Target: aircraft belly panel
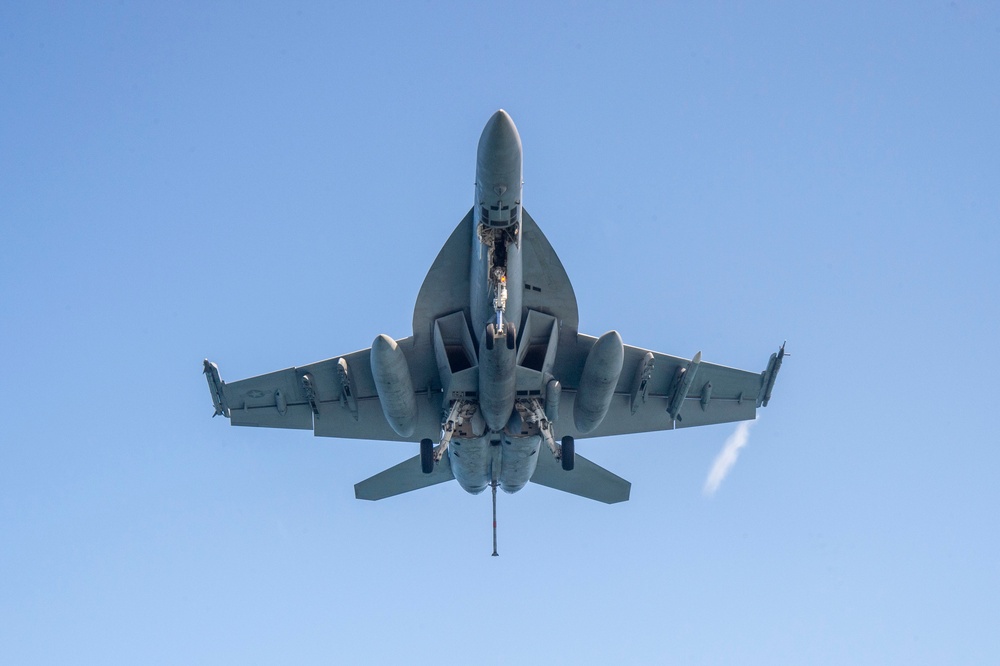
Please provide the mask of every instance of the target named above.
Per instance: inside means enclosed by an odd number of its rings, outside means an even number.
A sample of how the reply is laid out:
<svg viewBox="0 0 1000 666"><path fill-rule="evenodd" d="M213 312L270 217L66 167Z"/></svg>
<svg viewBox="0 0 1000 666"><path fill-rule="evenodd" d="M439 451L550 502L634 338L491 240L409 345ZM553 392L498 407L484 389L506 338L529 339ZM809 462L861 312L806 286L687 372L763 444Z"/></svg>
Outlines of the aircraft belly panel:
<svg viewBox="0 0 1000 666"><path fill-rule="evenodd" d="M501 449L501 471L499 477L500 488L506 492L511 493L516 492L525 486L531 478L538 462L541 437L537 436L532 437L506 438Z"/></svg>
<svg viewBox="0 0 1000 666"><path fill-rule="evenodd" d="M491 480L491 470L493 459L493 452L489 436L476 439L451 440L448 450L448 455L454 476L464 490L472 494L478 494L487 488Z"/></svg>
<svg viewBox="0 0 1000 666"><path fill-rule="evenodd" d="M494 467L499 469L498 482L501 489L509 493L517 492L526 485L534 473L538 461L541 438L537 436L512 438L505 438L500 446L491 444L491 435L480 438L459 440L453 438L448 449L448 457L452 472L464 490L472 494L479 494L488 487L492 480Z"/></svg>

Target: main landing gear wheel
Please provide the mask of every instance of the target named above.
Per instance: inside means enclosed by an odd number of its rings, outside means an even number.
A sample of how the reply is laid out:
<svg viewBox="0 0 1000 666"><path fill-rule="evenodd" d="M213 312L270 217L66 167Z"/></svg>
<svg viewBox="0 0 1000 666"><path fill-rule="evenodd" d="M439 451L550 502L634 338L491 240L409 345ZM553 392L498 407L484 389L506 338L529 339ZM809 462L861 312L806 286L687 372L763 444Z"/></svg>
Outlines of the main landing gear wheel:
<svg viewBox="0 0 1000 666"><path fill-rule="evenodd" d="M424 474L430 474L433 470L434 466L433 453L433 441L430 439L422 439L420 443L420 455L421 469Z"/></svg>
<svg viewBox="0 0 1000 666"><path fill-rule="evenodd" d="M507 324L506 329L506 346L509 351L515 349L516 339L516 332L515 328L513 324Z"/></svg>
<svg viewBox="0 0 1000 666"><path fill-rule="evenodd" d="M574 438L571 436L565 436L562 438L561 459L562 470L569 471L574 470L575 460L575 447Z"/></svg>

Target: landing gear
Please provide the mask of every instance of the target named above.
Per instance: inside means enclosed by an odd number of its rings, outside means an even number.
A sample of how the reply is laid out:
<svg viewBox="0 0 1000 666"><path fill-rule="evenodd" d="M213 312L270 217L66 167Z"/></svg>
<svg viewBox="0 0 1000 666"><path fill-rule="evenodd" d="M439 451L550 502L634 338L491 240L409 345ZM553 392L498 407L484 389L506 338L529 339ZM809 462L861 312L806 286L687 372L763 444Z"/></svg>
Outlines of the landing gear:
<svg viewBox="0 0 1000 666"><path fill-rule="evenodd" d="M433 441L430 439L422 439L420 443L420 455L421 469L424 474L430 474L433 470L434 466L433 449Z"/></svg>
<svg viewBox="0 0 1000 666"><path fill-rule="evenodd" d="M500 336L505 338L505 345L508 350L514 350L516 346L516 329L513 324L509 323L503 327ZM493 351L497 337L497 326L492 322L486 326L485 341L485 346L488 351Z"/></svg>
<svg viewBox="0 0 1000 666"><path fill-rule="evenodd" d="M451 441L461 425L475 414L477 408L476 403L469 401L454 401L448 414L441 426L441 442L431 451L431 466L441 461L446 454ZM429 473L430 469L425 469L425 473Z"/></svg>
<svg viewBox="0 0 1000 666"><path fill-rule="evenodd" d="M524 420L537 425L540 436L547 445L555 458L560 461L563 470L570 471L574 469L575 463L575 451L574 438L570 436L564 436L561 441L561 445L557 444L554 438L552 424L547 418L543 409L538 399L534 398L528 400L519 400L515 403Z"/></svg>
<svg viewBox="0 0 1000 666"><path fill-rule="evenodd" d="M574 469L575 459L575 447L574 438L571 436L565 436L562 438L561 455L561 465L563 470L570 471Z"/></svg>

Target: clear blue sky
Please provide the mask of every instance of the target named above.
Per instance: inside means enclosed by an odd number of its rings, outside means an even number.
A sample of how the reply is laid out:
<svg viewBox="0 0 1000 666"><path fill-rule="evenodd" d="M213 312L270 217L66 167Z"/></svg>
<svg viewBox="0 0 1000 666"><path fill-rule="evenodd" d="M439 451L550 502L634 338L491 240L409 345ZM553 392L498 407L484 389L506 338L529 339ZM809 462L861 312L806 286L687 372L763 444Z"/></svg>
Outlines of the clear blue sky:
<svg viewBox="0 0 1000 666"><path fill-rule="evenodd" d="M542 3L217 3L3 3L0 13L0 663L379 663L1000 664L1000 555L997 418L1000 369L1000 10L994 2L894 3ZM596 335L615 327L629 344L759 370L784 338L792 355L736 466L711 498L701 488L733 425L579 442L578 451L633 482L632 501L611 507L534 486L500 500L500 558L490 558L490 500L448 484L375 504L354 500L352 484L417 452L415 446L320 439L303 432L231 428L212 411L200 361L209 356L230 381L367 347L378 333L406 337L417 290L438 249L472 203L476 140L491 112L510 111L525 145L525 204L559 253L577 290L582 331Z"/></svg>

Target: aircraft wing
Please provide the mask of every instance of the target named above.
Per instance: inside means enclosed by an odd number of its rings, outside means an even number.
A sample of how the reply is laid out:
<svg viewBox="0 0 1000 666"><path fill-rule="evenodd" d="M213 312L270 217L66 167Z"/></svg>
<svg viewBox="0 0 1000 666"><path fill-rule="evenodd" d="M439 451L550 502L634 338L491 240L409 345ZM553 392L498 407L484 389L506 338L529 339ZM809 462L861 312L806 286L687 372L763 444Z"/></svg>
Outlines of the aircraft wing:
<svg viewBox="0 0 1000 666"><path fill-rule="evenodd" d="M534 310L552 315L559 320L561 328L565 330L578 330L578 307L575 293L561 261L545 236L527 211L522 208L523 222L524 296L523 305L526 310Z"/></svg>
<svg viewBox="0 0 1000 666"><path fill-rule="evenodd" d="M417 441L425 436L437 440L440 427L440 392L431 392L432 400L428 398L429 377L435 370L431 349L421 349L410 337L397 341L407 358L415 387L425 387L416 390L418 414L417 427L412 437L401 438L386 421L371 373L370 348L303 366L289 368L229 383L222 382L216 365L205 360L205 370L217 415L227 415L232 425L313 430L316 436L399 441Z"/></svg>
<svg viewBox="0 0 1000 666"><path fill-rule="evenodd" d="M223 383L216 365L206 360L204 366L217 415L226 415L233 425L313 430L317 436L396 441L418 441L423 438L439 439L441 419L441 392L433 345L433 324L436 319L449 314L468 310L470 254L473 214L471 208L441 249L425 278L416 301L413 320L414 336L396 341L406 358L417 399L418 418L415 433L409 438L401 438L387 422L372 377L370 348L299 367L293 367L229 383Z"/></svg>
<svg viewBox="0 0 1000 666"><path fill-rule="evenodd" d="M623 368L607 414L599 426L589 433L579 433L574 424L573 409L581 374L589 352L597 340L590 336L576 335L560 340L560 350L553 372L563 385L556 428L559 435L570 435L578 438L597 437L671 429L755 419L757 407L766 404L784 350L772 355L765 372L752 372L706 362L692 363L697 359L687 359L625 345ZM678 373L682 369L693 376L685 396L681 394ZM670 412L676 408L676 418Z"/></svg>

